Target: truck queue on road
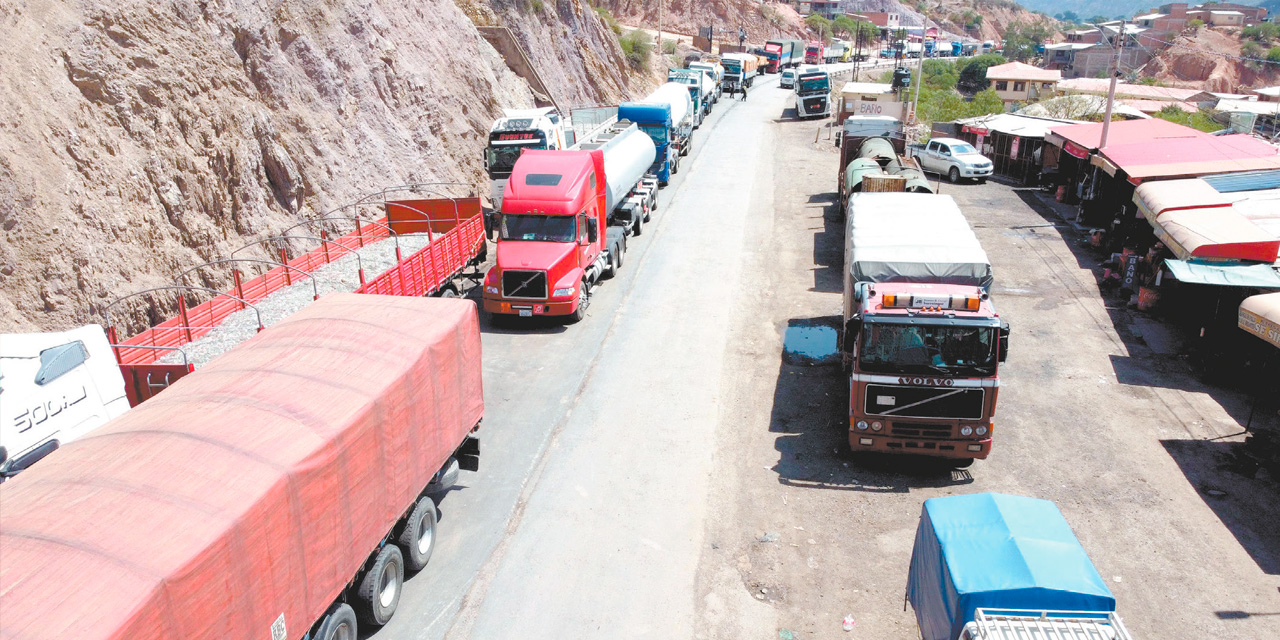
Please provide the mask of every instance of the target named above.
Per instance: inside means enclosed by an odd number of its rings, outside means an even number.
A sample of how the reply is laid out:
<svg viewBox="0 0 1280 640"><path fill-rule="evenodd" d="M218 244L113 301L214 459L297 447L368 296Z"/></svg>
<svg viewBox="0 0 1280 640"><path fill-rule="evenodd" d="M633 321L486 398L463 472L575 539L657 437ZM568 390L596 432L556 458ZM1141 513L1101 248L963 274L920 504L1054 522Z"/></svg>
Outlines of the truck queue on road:
<svg viewBox="0 0 1280 640"><path fill-rule="evenodd" d="M142 404L25 472L22 481L5 487L0 532L7 559L0 573L0 597L7 614L2 635L34 638L186 638L211 637L338 640L387 623L395 615L404 578L430 561L436 537L437 496L479 465L479 426L483 413L478 310L469 301L420 299L443 296L488 254L479 232L478 198L385 200L387 233L421 231L432 238L421 262L403 261L354 293L326 296L199 369L126 369L127 386L136 405L152 395L150 373L177 372L164 401ZM852 451L927 455L964 467L990 454L1001 363L1008 356L1009 328L989 298L994 275L984 250L954 199L933 193L914 158L904 155L902 123L892 118L849 118L843 130L838 186L846 233L840 355L849 377L848 442ZM640 235L658 207L658 190L668 185L725 83L750 85L762 68L753 55L727 54L721 62L693 62L643 99L618 105L614 116L581 136L555 107L507 112L491 126L484 157L494 208L495 262L481 279L480 307L494 318L547 316L583 320L595 287L622 269L628 239ZM907 599L914 605L922 637L937 640L1002 638L1033 625L1044 634L1086 629L1113 640L1128 640L1111 597L1056 508L1023 498L967 496L926 501L910 566ZM1052 566L1077 581L1065 587L1001 582L1001 569L1031 561L1009 549L993 555L951 553L975 548L965 537L978 525L1034 541L1052 537L1072 552ZM830 116L829 75L816 69L798 73L800 115ZM804 43L784 40L766 43L767 73L798 66ZM436 262L432 247L464 246L447 272L414 285L416 264ZM1023 527L1022 511L1038 514L1045 531ZM819 44L810 57L827 62L829 50ZM990 581L973 577L974 565L992 574ZM219 482L219 473L235 474L237 483ZM235 301L257 300L240 288ZM178 328L191 328L185 307ZM59 506L79 504L69 516Z"/></svg>

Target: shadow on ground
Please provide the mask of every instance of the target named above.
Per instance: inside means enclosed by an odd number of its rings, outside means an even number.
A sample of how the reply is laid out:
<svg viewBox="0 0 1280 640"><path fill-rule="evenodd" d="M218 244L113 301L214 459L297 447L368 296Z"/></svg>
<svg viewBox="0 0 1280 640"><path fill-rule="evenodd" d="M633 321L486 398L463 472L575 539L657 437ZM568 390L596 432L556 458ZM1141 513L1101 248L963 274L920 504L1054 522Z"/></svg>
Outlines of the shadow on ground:
<svg viewBox="0 0 1280 640"><path fill-rule="evenodd" d="M1161 443L1192 486L1263 572L1272 575L1280 575L1280 531L1274 524L1280 520L1280 489L1275 482L1252 477L1246 461L1241 456L1241 442L1195 440L1163 440Z"/></svg>
<svg viewBox="0 0 1280 640"><path fill-rule="evenodd" d="M973 482L970 474L938 459L916 456L852 454L848 444L848 378L842 372L835 354L835 332L841 319L836 316L791 319L783 328L784 346L769 428L776 435L775 446L780 459L773 468L782 484L807 488L877 493L905 493L914 488L951 486Z"/></svg>
<svg viewBox="0 0 1280 640"><path fill-rule="evenodd" d="M814 275L814 286L812 290L817 292L840 293L843 289L843 272L844 232L838 194L834 192L811 195L808 201L810 205L823 205L821 212L821 227L815 227L813 247Z"/></svg>

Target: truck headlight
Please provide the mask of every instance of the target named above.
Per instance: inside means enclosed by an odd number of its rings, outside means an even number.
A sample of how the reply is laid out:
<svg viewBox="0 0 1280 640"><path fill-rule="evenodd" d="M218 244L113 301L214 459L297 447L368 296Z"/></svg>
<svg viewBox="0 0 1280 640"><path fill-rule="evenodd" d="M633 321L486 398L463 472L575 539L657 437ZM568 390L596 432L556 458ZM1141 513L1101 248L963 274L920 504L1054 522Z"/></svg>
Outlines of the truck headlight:
<svg viewBox="0 0 1280 640"><path fill-rule="evenodd" d="M492 285L485 285L485 292L489 294L499 294L499 287Z"/></svg>
<svg viewBox="0 0 1280 640"><path fill-rule="evenodd" d="M985 436L988 432L988 427L984 426L978 426L975 430L975 434L979 436Z"/></svg>
<svg viewBox="0 0 1280 640"><path fill-rule="evenodd" d="M968 425L963 425L960 430L960 434L963 436L969 436L973 434L973 428Z"/></svg>
<svg viewBox="0 0 1280 640"><path fill-rule="evenodd" d="M553 297L568 297L572 296L574 292L574 288L570 287L571 288L560 288L553 290Z"/></svg>
<svg viewBox="0 0 1280 640"><path fill-rule="evenodd" d="M882 430L883 426L880 421L873 421L870 426L872 430L878 432Z"/></svg>
<svg viewBox="0 0 1280 640"><path fill-rule="evenodd" d="M858 430L867 430L868 426L867 421L863 420L858 420L855 425Z"/></svg>

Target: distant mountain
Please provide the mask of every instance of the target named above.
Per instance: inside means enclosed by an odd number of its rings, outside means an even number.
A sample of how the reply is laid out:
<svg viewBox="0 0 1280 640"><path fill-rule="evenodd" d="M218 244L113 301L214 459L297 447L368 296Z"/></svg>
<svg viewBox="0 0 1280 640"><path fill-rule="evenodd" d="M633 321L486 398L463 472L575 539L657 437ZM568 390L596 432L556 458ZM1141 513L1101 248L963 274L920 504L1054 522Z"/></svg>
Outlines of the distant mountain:
<svg viewBox="0 0 1280 640"><path fill-rule="evenodd" d="M1030 10L1043 12L1051 16L1068 11L1074 12L1082 21L1097 16L1104 16L1108 18L1128 18L1168 2L1157 0L1075 0L1065 3L1060 0L1017 0L1021 5ZM1240 4L1266 6L1269 12L1280 10L1280 0L1235 0ZM1201 3L1193 0L1187 3L1193 5Z"/></svg>

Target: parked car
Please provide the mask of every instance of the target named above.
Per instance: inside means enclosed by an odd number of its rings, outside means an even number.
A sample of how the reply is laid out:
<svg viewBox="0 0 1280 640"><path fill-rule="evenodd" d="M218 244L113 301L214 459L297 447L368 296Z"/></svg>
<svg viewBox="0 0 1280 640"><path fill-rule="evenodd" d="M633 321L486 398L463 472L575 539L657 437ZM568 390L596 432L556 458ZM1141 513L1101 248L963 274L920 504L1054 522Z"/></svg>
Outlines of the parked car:
<svg viewBox="0 0 1280 640"><path fill-rule="evenodd" d="M986 178L992 175L993 165L990 159L982 155L970 144L961 140L950 138L937 138L929 141L925 146L913 145L911 149L913 155L918 158L923 170L947 176L950 182L956 183L962 178L973 179L980 183L985 182Z"/></svg>
<svg viewBox="0 0 1280 640"><path fill-rule="evenodd" d="M794 69L785 69L780 73L779 88L794 88L797 75L797 71Z"/></svg>

